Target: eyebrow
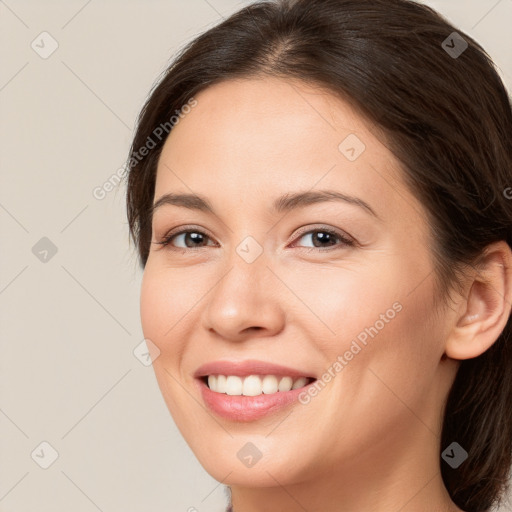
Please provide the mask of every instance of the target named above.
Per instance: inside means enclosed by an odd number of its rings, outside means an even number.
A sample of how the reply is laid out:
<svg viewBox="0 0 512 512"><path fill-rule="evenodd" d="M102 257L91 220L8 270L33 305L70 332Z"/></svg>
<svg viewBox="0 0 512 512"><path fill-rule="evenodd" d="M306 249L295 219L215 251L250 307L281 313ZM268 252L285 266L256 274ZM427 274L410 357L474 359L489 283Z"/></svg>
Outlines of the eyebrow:
<svg viewBox="0 0 512 512"><path fill-rule="evenodd" d="M319 191L310 191L284 194L275 200L272 205L272 211L278 213L282 213L322 202L335 201L340 201L355 205L360 207L375 217L379 218L375 211L363 200L357 197L348 195L337 191L329 190L321 190ZM210 203L206 198L196 194L180 194L168 193L163 195L151 206L151 215L159 208L164 205L173 205L186 208L210 213L216 215L214 209Z"/></svg>

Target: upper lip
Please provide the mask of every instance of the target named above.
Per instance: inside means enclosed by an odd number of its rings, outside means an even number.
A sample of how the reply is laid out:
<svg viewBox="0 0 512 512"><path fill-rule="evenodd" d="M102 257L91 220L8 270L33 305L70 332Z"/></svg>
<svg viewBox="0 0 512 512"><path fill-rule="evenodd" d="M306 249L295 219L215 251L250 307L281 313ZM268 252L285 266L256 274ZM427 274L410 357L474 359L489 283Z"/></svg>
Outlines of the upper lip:
<svg viewBox="0 0 512 512"><path fill-rule="evenodd" d="M311 373L298 369L275 364L259 360L229 361L225 360L208 362L202 365L194 372L194 377L199 378L211 375L230 375L242 377L252 375L264 375L287 376L294 378L304 377L315 378Z"/></svg>

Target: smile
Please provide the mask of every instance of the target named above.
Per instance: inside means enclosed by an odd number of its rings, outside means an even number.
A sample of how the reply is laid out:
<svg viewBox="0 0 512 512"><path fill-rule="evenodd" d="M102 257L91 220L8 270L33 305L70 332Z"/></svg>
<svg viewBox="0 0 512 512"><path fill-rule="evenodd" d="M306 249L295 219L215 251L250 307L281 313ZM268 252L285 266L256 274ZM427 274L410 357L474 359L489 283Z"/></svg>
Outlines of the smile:
<svg viewBox="0 0 512 512"><path fill-rule="evenodd" d="M272 394L280 392L286 392L301 388L312 382L315 379L304 377L295 378L288 376L279 377L274 375L251 375L244 377L233 375L210 375L204 378L210 390L217 393L226 394L232 396L258 396L264 394Z"/></svg>

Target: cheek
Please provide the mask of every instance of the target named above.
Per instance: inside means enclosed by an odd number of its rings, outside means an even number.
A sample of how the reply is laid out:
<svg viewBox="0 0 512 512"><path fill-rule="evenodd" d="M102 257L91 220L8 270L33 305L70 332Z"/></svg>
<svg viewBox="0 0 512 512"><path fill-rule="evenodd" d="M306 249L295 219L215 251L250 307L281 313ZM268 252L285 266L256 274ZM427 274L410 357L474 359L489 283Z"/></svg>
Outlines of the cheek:
<svg viewBox="0 0 512 512"><path fill-rule="evenodd" d="M368 396L375 396L379 388L385 393L386 388L369 369L382 376L393 389L404 389L405 397L417 398L422 386L431 379L442 352L442 326L433 320L433 276L422 281L417 277L428 275L428 267L417 269L417 262L388 258L382 265L358 267L357 272L323 269L301 279L301 285L294 289L315 314L314 324L303 322L303 328L309 330L311 338L325 357L328 367L344 356L343 369L338 365L332 371L350 377L343 386L361 386L368 390ZM337 383L334 387L340 386L343 379L334 379Z"/></svg>
<svg viewBox="0 0 512 512"><path fill-rule="evenodd" d="M168 270L167 272L159 271L146 265L141 284L140 303L140 311L142 331L145 339L149 339L155 346L154 350L157 355L153 360L153 368L163 393L168 397L167 402L173 394L169 388L173 388L175 381L166 372L170 372L173 376L179 377L179 366L185 347L186 334L184 330L187 325L187 313L192 307L195 302L192 297L188 301L187 296L191 294L190 286L183 288L172 276L180 275Z"/></svg>
<svg viewBox="0 0 512 512"><path fill-rule="evenodd" d="M331 267L304 269L290 269L284 280L293 284L293 291L308 308L303 308L303 313L294 319L302 323L302 327L309 330L308 323L311 327L311 338L318 346L320 350L336 356L352 339L379 320L380 315L391 309L390 316L394 316L393 305L401 296L392 266L386 267L386 272L369 264L351 267L348 263L345 268Z"/></svg>
<svg viewBox="0 0 512 512"><path fill-rule="evenodd" d="M161 271L148 264L145 268L141 284L140 301L140 313L143 332L145 337L151 339L163 353L169 350L169 340L173 340L173 349L175 349L175 341L183 338L175 334L185 326L186 315L197 301L196 297L200 291L194 286L187 285L182 272L169 270Z"/></svg>
<svg viewBox="0 0 512 512"><path fill-rule="evenodd" d="M187 313L197 301L197 292L190 286L184 287L182 282L177 279L181 273L170 270L161 271L147 264L142 278L140 298L140 309L141 321L144 338L149 339L157 348L159 352L152 365L160 389L171 414L179 426L186 421L183 411L189 411L188 396L179 382L182 378L180 365L186 346L185 340L189 338L184 330L187 328Z"/></svg>
<svg viewBox="0 0 512 512"><path fill-rule="evenodd" d="M166 309L169 313L172 309L172 305L168 303L169 296L166 292L166 287L163 282L158 280L153 272L146 266L143 276L141 285L140 302L140 310L142 329L145 337L150 339L161 349L163 348L159 344L160 339L165 332L165 324L164 319L169 319L169 316L163 314Z"/></svg>
<svg viewBox="0 0 512 512"><path fill-rule="evenodd" d="M367 323L353 331L350 340L363 334L366 341L358 355L353 358L360 362L346 368L351 376L350 382L363 396L372 397L374 413L377 417L387 414L408 417L409 413L408 406L417 411L421 410L431 391L442 350L443 334L442 326L434 321L431 282L427 280L413 292L403 282L403 289L390 294L386 300L381 300L370 308L371 316L366 315L365 319Z"/></svg>

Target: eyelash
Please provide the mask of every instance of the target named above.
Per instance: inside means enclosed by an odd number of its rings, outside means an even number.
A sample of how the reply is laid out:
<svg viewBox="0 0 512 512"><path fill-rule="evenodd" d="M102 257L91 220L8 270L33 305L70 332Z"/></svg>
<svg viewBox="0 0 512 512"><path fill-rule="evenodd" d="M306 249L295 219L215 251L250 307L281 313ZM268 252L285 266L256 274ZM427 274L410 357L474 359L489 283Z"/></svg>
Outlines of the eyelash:
<svg viewBox="0 0 512 512"><path fill-rule="evenodd" d="M298 239L302 238L303 236L317 232L327 233L337 238L341 241L341 245L330 246L325 248L317 247L303 247L302 249L307 252L314 251L325 252L340 249L344 247L350 247L355 245L354 241L343 234L331 228L326 228L322 227L319 228L302 231L297 234ZM198 229L187 228L177 232L171 232L165 235L162 241L153 243L166 247L170 250L185 253L191 251L195 252L203 249L209 246L187 248L179 247L175 247L171 245L171 240L180 235L190 233L198 233L210 240L212 239L209 235Z"/></svg>

